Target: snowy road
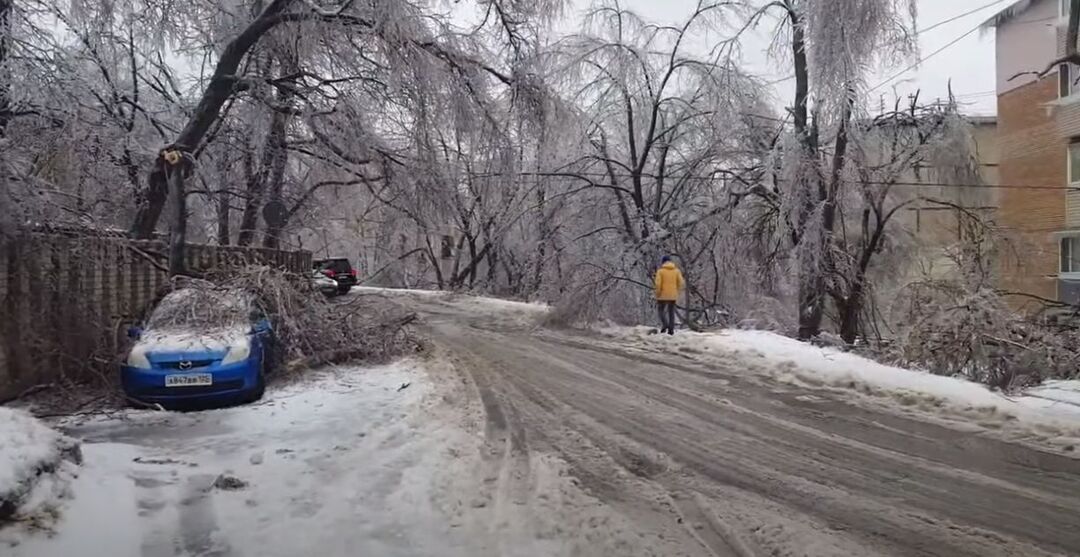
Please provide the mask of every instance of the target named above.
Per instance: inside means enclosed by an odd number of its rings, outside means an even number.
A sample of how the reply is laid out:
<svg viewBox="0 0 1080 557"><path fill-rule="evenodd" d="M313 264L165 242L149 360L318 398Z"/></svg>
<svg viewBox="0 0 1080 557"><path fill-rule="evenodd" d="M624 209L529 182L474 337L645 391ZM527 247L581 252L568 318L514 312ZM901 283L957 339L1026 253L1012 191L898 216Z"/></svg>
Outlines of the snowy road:
<svg viewBox="0 0 1080 557"><path fill-rule="evenodd" d="M991 429L1008 427L1008 418L987 419L963 429L852 396L842 391L797 386L760 371L765 361L734 352L703 355L673 343L670 354L600 336L550 331L534 326L540 308L494 300L364 292L418 311L434 346L428 358L383 367L328 370L297 384L272 389L260 404L218 411L182 414L139 412L70 425L66 431L82 440L85 464L50 531L0 530L0 554L24 557L100 554L114 556L507 556L590 555L633 556L1005 556L1080 555L1080 460L1003 441ZM220 483L222 477L240 480L235 486Z"/></svg>
<svg viewBox="0 0 1080 557"><path fill-rule="evenodd" d="M732 356L726 365L696 365L689 357L634 354L601 339L559 334L500 319L490 309L417 297L408 302L427 315L433 335L463 373L476 384L486 411L489 438L507 439L507 459L521 468L520 488L528 486L527 465L531 454L557 454L585 489L631 523L645 545L660 555L767 555L850 556L885 555L996 556L1080 555L1080 460L1028 448L849 402L843 395L762 381L747 371L748 361Z"/></svg>

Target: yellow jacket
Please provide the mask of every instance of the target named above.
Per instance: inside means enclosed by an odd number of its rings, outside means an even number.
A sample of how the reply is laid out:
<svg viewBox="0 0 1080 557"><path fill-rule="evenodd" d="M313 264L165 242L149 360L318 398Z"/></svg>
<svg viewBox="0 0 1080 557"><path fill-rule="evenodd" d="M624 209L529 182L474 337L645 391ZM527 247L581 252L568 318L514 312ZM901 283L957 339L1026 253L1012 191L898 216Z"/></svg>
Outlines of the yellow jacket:
<svg viewBox="0 0 1080 557"><path fill-rule="evenodd" d="M655 296L658 301L677 301L680 292L684 287L684 279L682 274L673 262L669 261L663 264L657 271L655 277Z"/></svg>

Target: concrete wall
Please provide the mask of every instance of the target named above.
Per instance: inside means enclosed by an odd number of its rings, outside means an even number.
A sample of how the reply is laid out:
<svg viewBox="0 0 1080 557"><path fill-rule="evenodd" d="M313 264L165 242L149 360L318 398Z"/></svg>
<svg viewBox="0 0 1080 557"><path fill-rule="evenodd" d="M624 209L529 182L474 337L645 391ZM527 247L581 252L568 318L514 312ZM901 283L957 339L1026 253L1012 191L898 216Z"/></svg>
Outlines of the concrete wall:
<svg viewBox="0 0 1080 557"><path fill-rule="evenodd" d="M914 236L916 245L911 266L900 279L904 284L930 276L938 278L947 278L956 272L955 262L949 254L964 237L965 227L964 213L952 207L921 200L911 205L897 218L900 225ZM917 175L913 173L907 180L928 185L917 189L920 195L960 206L988 221L995 221L999 190L995 188L933 186L948 179L939 175L934 168L923 168ZM970 150L977 159L980 184L995 185L999 183L999 149L997 137L996 121L992 118L976 118L972 121Z"/></svg>
<svg viewBox="0 0 1080 557"><path fill-rule="evenodd" d="M165 246L159 242L136 242L121 238L29 234L0 240L0 400L14 396L30 386L64 379L81 380L98 373L111 376L127 325L135 321L168 281L164 266ZM311 255L307 252L192 245L188 249L189 266L193 271L235 268L250 264L266 264L305 274L310 271Z"/></svg>

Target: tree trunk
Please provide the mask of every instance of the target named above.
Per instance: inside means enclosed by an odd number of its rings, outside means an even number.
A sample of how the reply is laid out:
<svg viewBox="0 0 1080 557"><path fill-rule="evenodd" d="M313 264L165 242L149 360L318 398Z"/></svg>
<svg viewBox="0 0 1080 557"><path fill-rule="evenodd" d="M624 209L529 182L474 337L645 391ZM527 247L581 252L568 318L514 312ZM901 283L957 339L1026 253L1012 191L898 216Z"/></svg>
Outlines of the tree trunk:
<svg viewBox="0 0 1080 557"><path fill-rule="evenodd" d="M187 214L185 189L184 184L184 170L185 162L183 159L166 169L168 180L170 202L170 231L168 257L169 276L185 275L187 272L185 256Z"/></svg>
<svg viewBox="0 0 1080 557"><path fill-rule="evenodd" d="M262 189L263 181L261 175L261 168L256 168L254 158L254 145L248 141L248 147L244 156L245 187L244 206L241 216L237 242L238 246L250 246L253 242L258 220L258 212L262 205Z"/></svg>
<svg viewBox="0 0 1080 557"><path fill-rule="evenodd" d="M445 289L445 282L441 266L440 259L436 257L436 255L430 241L430 237L425 234L426 249L426 253L435 273L437 286L438 291Z"/></svg>
<svg viewBox="0 0 1080 557"><path fill-rule="evenodd" d="M238 81L237 72L248 51L272 28L289 19L285 12L294 0L273 0L251 24L226 46L203 95L192 116L171 147L186 153L195 151L215 121L219 118L222 107L233 94L242 88ZM168 196L168 185L164 174L159 174L157 170L163 155L159 154L158 163L150 174L147 195L139 197L139 207L129 234L137 238L150 238L153 233Z"/></svg>
<svg viewBox="0 0 1080 557"><path fill-rule="evenodd" d="M538 232L539 236L537 244L536 259L533 271L533 275L528 295L530 299L536 295L540 290L542 286L545 261L547 257L547 250L549 238L551 234L551 228L550 217L546 205L547 201L546 192L542 184L537 189L537 198L538 212L540 219L538 225Z"/></svg>
<svg viewBox="0 0 1080 557"><path fill-rule="evenodd" d="M147 190L136 193L136 204L138 208L130 234L137 239L149 239L153 237L157 223L164 209L169 193L169 186L165 168L168 164L159 156L152 171L148 177Z"/></svg>
<svg viewBox="0 0 1080 557"><path fill-rule="evenodd" d="M468 273L469 279L468 285L470 290L474 288L478 270L479 263L472 265ZM469 236L469 245L470 261L476 261L477 246L475 237Z"/></svg>
<svg viewBox="0 0 1080 557"><path fill-rule="evenodd" d="M279 89L276 95L279 105L273 114L267 142L266 156L270 166L267 176L268 182L267 211L263 212L265 226L264 247L276 249L280 246L280 238L288 220L288 213L284 205L282 193L288 160L287 139L288 127L290 120L294 93L287 89ZM283 64L283 71L287 74L298 71L298 62L294 59Z"/></svg>
<svg viewBox="0 0 1080 557"><path fill-rule="evenodd" d="M231 245L231 192L226 189L221 190L217 195L217 243L222 246Z"/></svg>
<svg viewBox="0 0 1080 557"><path fill-rule="evenodd" d="M495 249L489 251L487 258L487 267L486 280L487 288L497 290L497 266L499 262L498 253Z"/></svg>
<svg viewBox="0 0 1080 557"><path fill-rule="evenodd" d="M11 86L11 79L8 62L12 33L12 24L13 0L0 0L0 138L5 137L7 125L11 118L12 109L10 96Z"/></svg>
<svg viewBox="0 0 1080 557"><path fill-rule="evenodd" d="M852 290L843 304L838 308L840 320L840 337L849 345L854 343L857 339L863 302L863 291L862 280L852 286Z"/></svg>
<svg viewBox="0 0 1080 557"><path fill-rule="evenodd" d="M220 190L216 195L216 204L217 230L216 235L218 245L226 246L231 244L231 203L232 191L229 185L231 183L229 173L229 161L224 157L219 160L217 172L219 178Z"/></svg>
<svg viewBox="0 0 1080 557"><path fill-rule="evenodd" d="M816 253L811 253L810 257L816 259L815 264L805 269L808 274L801 283L801 288L806 288L800 299L800 323L799 338L805 340L819 335L824 312L826 279L835 273L833 253L834 240L833 236L836 220L836 206L841 184L843 167L846 163L846 153L848 145L848 127L851 114L851 103L845 108L835 142L830 178L827 185L818 178L817 199L822 205L821 232L811 236L814 242L813 249ZM857 295L853 294L845 305L855 305L854 318L856 322L850 334L857 334L858 317L861 310L861 278ZM841 310L841 323L846 319L846 310ZM865 270L860 270L860 277L865 274Z"/></svg>
<svg viewBox="0 0 1080 557"><path fill-rule="evenodd" d="M809 123L809 76L804 31L797 12L789 7L789 15L792 28L792 51L796 81L793 114L793 123L803 152L798 174L803 176L804 182L799 185L807 190L799 206L797 229L794 239L799 250L799 289L798 296L799 338L805 340L819 335L823 316L824 304L823 292L824 284L818 259L822 246L821 235L808 235L806 229L816 209L815 194L820 188L817 159L817 142ZM815 243L812 247L805 246L808 236Z"/></svg>

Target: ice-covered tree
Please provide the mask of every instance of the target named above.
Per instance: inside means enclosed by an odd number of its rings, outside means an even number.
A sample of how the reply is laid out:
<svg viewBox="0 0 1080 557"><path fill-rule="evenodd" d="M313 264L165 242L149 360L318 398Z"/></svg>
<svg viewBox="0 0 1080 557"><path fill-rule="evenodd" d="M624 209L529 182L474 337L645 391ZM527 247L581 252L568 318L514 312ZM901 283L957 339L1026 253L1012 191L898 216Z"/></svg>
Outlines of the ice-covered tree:
<svg viewBox="0 0 1080 557"><path fill-rule="evenodd" d="M798 296L799 336L806 339L820 333L826 298L826 277L830 247L837 223L837 203L844 187L843 171L850 143L849 127L854 119L867 117L859 101L866 88L866 79L875 64L909 56L916 50L913 31L916 3L912 0L778 0L765 3L750 17L751 26L771 21L777 25L772 53L780 60L791 63L795 85L789 116L793 135L790 141L781 142L783 151L777 189L783 199L784 221L798 261L799 292Z"/></svg>

